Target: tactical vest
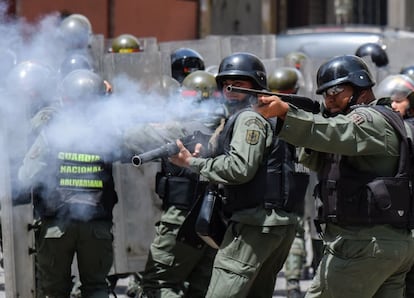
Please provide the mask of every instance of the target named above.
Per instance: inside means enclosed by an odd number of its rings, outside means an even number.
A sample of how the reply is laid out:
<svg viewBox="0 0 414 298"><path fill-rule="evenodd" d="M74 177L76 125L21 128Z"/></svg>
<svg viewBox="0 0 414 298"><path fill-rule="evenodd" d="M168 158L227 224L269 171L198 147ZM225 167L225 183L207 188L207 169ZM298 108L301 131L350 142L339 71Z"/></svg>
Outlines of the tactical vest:
<svg viewBox="0 0 414 298"><path fill-rule="evenodd" d="M412 146L409 142L402 118L395 112L383 106L369 106L380 112L394 128L400 136L400 157L397 173L392 177L380 177L374 174L360 171L352 167L347 157L333 154L326 154L326 165L319 175L319 195L323 203L321 222L331 222L344 225L389 224L399 228L413 228L412 180L413 156Z"/></svg>
<svg viewBox="0 0 414 298"><path fill-rule="evenodd" d="M237 185L224 185L223 190L225 199L224 206L225 211L230 213L238 210L252 208L263 205L266 188L267 162L267 152L263 162L261 165L260 165L254 178L246 183ZM250 109L242 109L230 117L227 121L218 139L218 147L214 155L228 154L230 150L230 144L232 137L234 125L239 114Z"/></svg>
<svg viewBox="0 0 414 298"><path fill-rule="evenodd" d="M267 186L264 201L264 205L266 209L280 209L302 215L304 214L304 201L307 187L309 183L309 170L306 169L297 162L296 153L296 148L280 139L274 134L272 144L271 151L268 158L267 179ZM275 119L270 119L269 121L274 128Z"/></svg>
<svg viewBox="0 0 414 298"><path fill-rule="evenodd" d="M39 201L36 208L40 216L45 217L58 217L75 220L86 221L98 219L112 219L112 210L118 199L115 190L112 172L112 163L114 160L112 153L104 150L97 150L93 152L87 150L84 144L88 141L86 136L82 134L83 137L74 137L74 142L69 146L65 145L59 146L52 141L49 156L47 173L44 181L35 191Z"/></svg>
<svg viewBox="0 0 414 298"><path fill-rule="evenodd" d="M161 171L156 174L156 192L163 203L162 209L165 210L172 206L182 210L189 210L193 205L197 198L204 194L207 182L200 181L200 176L187 168L179 167L168 161L168 158L161 158ZM207 151L208 145L208 141L211 137L210 133L212 128L207 126L208 125L204 122L199 123L205 132L205 134L198 130L193 133L194 139L188 136L181 139L185 145L191 150L193 149L187 146L193 147L196 143L201 143L204 149L204 155L210 155ZM186 139L191 140L190 143L186 143Z"/></svg>

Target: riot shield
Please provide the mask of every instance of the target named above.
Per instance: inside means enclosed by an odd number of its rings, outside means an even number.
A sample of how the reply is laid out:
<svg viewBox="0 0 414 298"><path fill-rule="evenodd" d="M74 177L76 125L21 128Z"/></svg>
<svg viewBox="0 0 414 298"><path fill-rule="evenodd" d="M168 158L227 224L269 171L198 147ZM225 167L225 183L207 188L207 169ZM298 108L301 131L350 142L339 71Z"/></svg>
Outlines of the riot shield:
<svg viewBox="0 0 414 298"><path fill-rule="evenodd" d="M221 42L219 38L214 39L212 38L205 38L207 39L191 40L177 41L163 42L159 43L159 48L163 55L169 58L171 53L175 50L179 48L190 48L196 51L203 57L204 63L206 67L212 65L219 65L223 56L221 50ZM171 67L171 63L169 59L169 67ZM167 75L168 73L163 72Z"/></svg>
<svg viewBox="0 0 414 298"><path fill-rule="evenodd" d="M386 50L389 60L389 74L396 74L400 72L401 68L409 66L414 64L414 56L412 52L412 49L414 45L414 38L402 38L398 39L387 39L386 42L387 46Z"/></svg>
<svg viewBox="0 0 414 298"><path fill-rule="evenodd" d="M154 224L161 217L161 201L155 193L155 177L160 165L156 162L152 162L144 165L140 168L133 167L132 164L122 164L118 163L114 164L114 177L116 189L120 200L114 209L114 262L112 274L121 274L131 272L143 271L148 254L149 248L155 234Z"/></svg>
<svg viewBox="0 0 414 298"><path fill-rule="evenodd" d="M229 36L221 38L221 50L224 55L227 56L235 52L248 52L254 54L262 59L270 59L276 57L276 39L275 35L237 35L233 36Z"/></svg>
<svg viewBox="0 0 414 298"><path fill-rule="evenodd" d="M103 63L104 69L104 77L112 83L117 76L123 75L128 77L129 79L139 83L142 80L150 76L155 81L160 81L162 72L161 59L161 54L158 52L138 52L136 53L130 53L126 54L116 53L108 53L104 55ZM114 86L115 91L118 86Z"/></svg>
<svg viewBox="0 0 414 298"><path fill-rule="evenodd" d="M33 206L30 201L30 195L26 196L29 200L23 204L19 205L14 204L15 195L18 193L17 184L17 170L23 158L27 144L26 138L28 129L23 117L25 113L23 106L21 113L13 115L21 120L20 125L10 126L12 122L9 117L3 117L2 126L2 131L0 135L1 164L0 177L1 224L2 238L2 244L4 263L5 285L6 297L14 298L17 297L35 297L36 293L35 280L34 253L35 251L34 232L33 225L34 221L33 216Z"/></svg>
<svg viewBox="0 0 414 298"><path fill-rule="evenodd" d="M105 52L104 45L104 36L101 34L96 34L91 37L89 48L89 52L91 56L92 60L93 68L95 72L101 75L103 74L103 57Z"/></svg>
<svg viewBox="0 0 414 298"><path fill-rule="evenodd" d="M278 68L283 66L283 62L284 62L282 58L272 58L270 59L261 59L264 65L268 76Z"/></svg>

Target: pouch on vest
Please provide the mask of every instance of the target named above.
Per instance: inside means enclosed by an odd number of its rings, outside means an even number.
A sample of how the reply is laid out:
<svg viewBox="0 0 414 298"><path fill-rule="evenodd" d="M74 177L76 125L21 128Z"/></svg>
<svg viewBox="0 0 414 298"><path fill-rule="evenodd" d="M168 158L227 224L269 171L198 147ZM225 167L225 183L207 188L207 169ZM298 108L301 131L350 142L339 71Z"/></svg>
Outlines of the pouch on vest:
<svg viewBox="0 0 414 298"><path fill-rule="evenodd" d="M161 200L165 200L164 199L166 195L167 181L167 177L161 172L157 172L156 174L155 187L155 191Z"/></svg>
<svg viewBox="0 0 414 298"><path fill-rule="evenodd" d="M409 197L410 197L409 189L409 181L407 178L395 177L385 178L377 179L367 184L368 193L367 196L369 210L369 214L368 218L374 223L381 223L385 222L395 226L406 227L409 220L409 214L411 209Z"/></svg>
<svg viewBox="0 0 414 298"><path fill-rule="evenodd" d="M203 198L199 213L196 221L195 228L196 232L202 240L203 239L210 247L217 249L219 248L223 240L227 227L227 223L224 218L223 211L223 206L222 201L220 197L215 190L208 190Z"/></svg>
<svg viewBox="0 0 414 298"><path fill-rule="evenodd" d="M171 176L162 176L157 174L156 180L157 180L156 192L160 197L163 201L164 206L168 207L172 205L178 208L178 209L187 210L191 207L196 195L197 183L185 177Z"/></svg>
<svg viewBox="0 0 414 298"><path fill-rule="evenodd" d="M286 203L286 211L290 211L302 216L304 215L304 202L307 189L309 182L309 174L302 172L293 172L291 178L293 182L292 188L290 187L288 199Z"/></svg>

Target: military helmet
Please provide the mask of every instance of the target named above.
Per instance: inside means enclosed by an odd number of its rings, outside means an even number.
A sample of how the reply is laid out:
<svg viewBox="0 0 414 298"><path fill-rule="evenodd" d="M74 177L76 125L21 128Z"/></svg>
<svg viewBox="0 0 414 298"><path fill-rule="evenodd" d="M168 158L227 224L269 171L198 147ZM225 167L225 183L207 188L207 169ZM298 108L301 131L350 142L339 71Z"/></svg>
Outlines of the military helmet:
<svg viewBox="0 0 414 298"><path fill-rule="evenodd" d="M238 79L248 80L252 82L255 88L260 90L267 89L267 83L266 72L265 68L263 64L258 57L253 54L244 52L238 52L224 58L220 64L218 72L216 76L216 83L220 91L223 87L223 81L229 79L233 80Z"/></svg>
<svg viewBox="0 0 414 298"><path fill-rule="evenodd" d="M17 100L22 102L27 107L27 111L30 117L37 113L42 108L51 104L55 100L57 81L56 73L53 69L46 65L37 61L31 60L26 60L16 64L9 72L5 81L5 90L17 99Z"/></svg>
<svg viewBox="0 0 414 298"><path fill-rule="evenodd" d="M182 83L182 92L183 96L188 96L195 97L201 100L206 99L212 98L216 96L217 88L217 84L214 75L206 71L199 70L193 72L186 77Z"/></svg>
<svg viewBox="0 0 414 298"><path fill-rule="evenodd" d="M378 67L382 67L388 65L389 62L387 54L384 48L380 45L376 43L368 43L361 45L356 51L355 56L361 57L370 56L373 63Z"/></svg>
<svg viewBox="0 0 414 298"><path fill-rule="evenodd" d="M61 82L60 87L60 95L63 103L73 103L89 101L95 100L101 96L105 95L106 87L102 78L97 74L90 70L84 69L78 69L71 72L65 76Z"/></svg>
<svg viewBox="0 0 414 298"><path fill-rule="evenodd" d="M116 53L127 53L138 52L141 50L141 46L139 40L134 36L130 34L122 34L113 39L111 47L111 52Z"/></svg>
<svg viewBox="0 0 414 298"><path fill-rule="evenodd" d="M294 67L299 70L301 70L308 59L308 56L305 54L301 52L289 52L284 58L284 63L285 65L290 67Z"/></svg>
<svg viewBox="0 0 414 298"><path fill-rule="evenodd" d="M192 72L198 70L204 70L205 68L203 57L199 53L192 49L188 48L179 48L171 53L171 67L172 77L180 83L182 83L185 77Z"/></svg>
<svg viewBox="0 0 414 298"><path fill-rule="evenodd" d="M88 47L90 38L92 34L92 28L91 24L88 19L84 16L79 14L72 14L61 21L60 26L60 32L63 40L67 49L84 49Z"/></svg>
<svg viewBox="0 0 414 298"><path fill-rule="evenodd" d="M78 69L82 69L93 70L93 68L87 57L83 55L77 53L73 53L69 55L62 61L62 62L59 68L59 73L62 78L72 71Z"/></svg>
<svg viewBox="0 0 414 298"><path fill-rule="evenodd" d="M272 72L268 76L268 85L270 90L274 92L287 93L297 93L300 87L304 87L304 79L300 71L293 67L279 67Z"/></svg>
<svg viewBox="0 0 414 298"><path fill-rule="evenodd" d="M37 61L31 60L25 60L15 65L10 71L6 78L7 89L13 93L35 99L37 98L45 99L52 94L51 90L56 86L56 73L48 66Z"/></svg>
<svg viewBox="0 0 414 298"><path fill-rule="evenodd" d="M319 68L317 74L317 88L316 93L320 94L327 89L336 85L343 84L349 84L362 89L371 88L375 83L367 65L362 58L352 55L344 55L340 56L337 56L322 64Z"/></svg>
<svg viewBox="0 0 414 298"><path fill-rule="evenodd" d="M406 75L413 79L414 81L414 65L409 65L411 66L404 67L400 70L400 74Z"/></svg>
<svg viewBox="0 0 414 298"><path fill-rule="evenodd" d="M384 98L388 98L394 101L398 101L402 100L406 98L409 100L410 106L414 108L414 82L409 76L405 75L398 74L396 75L390 75L385 78L380 82L375 90L375 94L376 98L380 99Z"/></svg>

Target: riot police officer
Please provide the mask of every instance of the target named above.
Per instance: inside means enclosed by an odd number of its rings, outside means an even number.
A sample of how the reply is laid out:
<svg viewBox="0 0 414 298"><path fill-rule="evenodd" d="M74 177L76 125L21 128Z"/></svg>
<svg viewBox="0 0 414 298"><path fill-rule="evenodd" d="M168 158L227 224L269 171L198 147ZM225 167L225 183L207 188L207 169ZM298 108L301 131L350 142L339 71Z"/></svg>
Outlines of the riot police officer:
<svg viewBox="0 0 414 298"><path fill-rule="evenodd" d="M414 86L414 82L408 75L391 75L387 77L382 81L375 90L376 97L380 99L387 98L391 100L391 105L394 110L400 113L403 118L410 123L414 123Z"/></svg>
<svg viewBox="0 0 414 298"><path fill-rule="evenodd" d="M282 168L290 164L283 164L285 146L273 139L272 124L268 122L250 108L254 96L228 91L229 85L259 90L268 89L265 67L258 57L249 53L239 52L225 57L220 64L219 71L216 77L217 84L222 91L230 116L219 133L212 158L198 158L191 155L181 142L177 142L181 150L179 154L171 158L172 162L200 174L214 184L220 184L223 189L223 201L224 213L229 216L229 223L214 261L212 277L206 297L272 297L277 274L286 259L295 234L297 217L287 207L289 199L286 194L290 191L281 186L281 181L286 178L279 174Z"/></svg>
<svg viewBox="0 0 414 298"><path fill-rule="evenodd" d="M313 115L284 102L275 96L258 98L261 105L256 109L266 117L278 117L284 121L278 136L292 144L305 148L300 160L309 168L317 171L319 176L319 195L323 202L323 211L319 218L327 225L324 232L325 252L306 297L402 297L405 285L405 275L414 263L414 244L409 227L412 217L410 206L409 184L406 179L402 186L394 188L393 182L386 186L381 183L408 169L399 166L400 150L406 146L400 142L400 135L394 127L393 122L403 121L385 106L380 106L381 102L376 101L372 88L374 83L366 63L359 57L352 55L345 55L332 58L320 66L317 73L317 93L324 95L324 115ZM397 217L397 209L402 209Z"/></svg>
<svg viewBox="0 0 414 298"><path fill-rule="evenodd" d="M71 265L76 252L80 276L82 296L89 297L109 297L106 277L112 265L113 256L112 247L112 210L117 201L112 174L112 162L119 160L119 144L116 132L102 130L102 123L98 123L94 109L105 93L105 84L100 76L88 70L80 69L69 73L61 82L60 96L63 107L43 129L29 150L19 170L19 180L22 187L32 188L35 195L34 206L36 214L41 220L39 235L37 242L37 265L39 276L40 290L44 295L54 297L69 297L72 288Z"/></svg>
<svg viewBox="0 0 414 298"><path fill-rule="evenodd" d="M216 250L210 247L195 235L189 235L183 224L195 203L204 193L206 183L200 180L198 175L184 168L173 165L167 158L161 158L161 171L157 173L156 182L156 191L162 202L163 211L160 220L156 226L156 235L152 243L140 286L143 292L143 297L195 297L204 298L206 293L211 274L211 269ZM203 71L195 71L188 75L184 80L182 85L181 96L176 96L175 100L181 100L187 103L187 113L192 114L193 119L186 119L184 123L193 123L186 130L194 130L198 129L207 135L205 144L207 148L207 141L217 125L216 118L209 113L214 111L211 106L219 106L220 104L215 97L217 89L217 85L213 75ZM196 112L188 110L192 107ZM129 295L133 293L131 288ZM208 106L203 104L209 102Z"/></svg>
<svg viewBox="0 0 414 298"><path fill-rule="evenodd" d="M204 70L205 68L203 57L196 51L192 49L188 48L180 48L173 51L170 56L171 60L171 69L172 77L180 83L182 83L185 77L192 72L198 70Z"/></svg>
<svg viewBox="0 0 414 298"><path fill-rule="evenodd" d="M408 124L409 132L411 132L411 138L413 137L412 133L414 130L414 81L407 75L402 74L398 75L391 75L382 80L375 91L376 97L380 99L390 99L392 108L400 114ZM404 297L414 297L414 267L411 267L411 270L407 273L405 281L406 286L405 295Z"/></svg>

